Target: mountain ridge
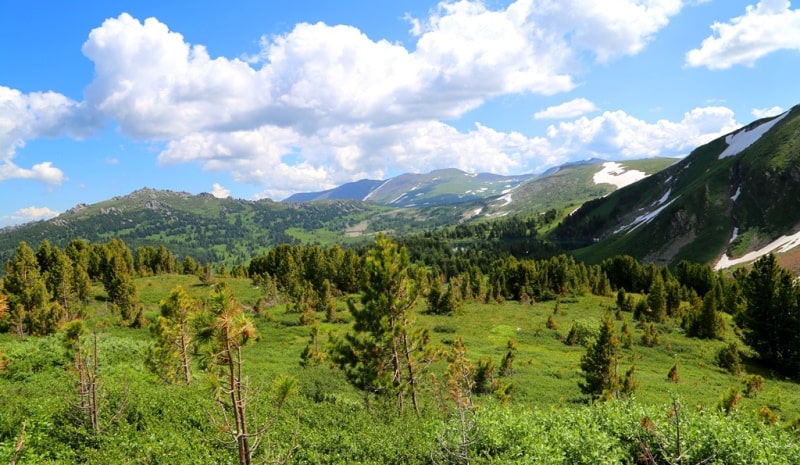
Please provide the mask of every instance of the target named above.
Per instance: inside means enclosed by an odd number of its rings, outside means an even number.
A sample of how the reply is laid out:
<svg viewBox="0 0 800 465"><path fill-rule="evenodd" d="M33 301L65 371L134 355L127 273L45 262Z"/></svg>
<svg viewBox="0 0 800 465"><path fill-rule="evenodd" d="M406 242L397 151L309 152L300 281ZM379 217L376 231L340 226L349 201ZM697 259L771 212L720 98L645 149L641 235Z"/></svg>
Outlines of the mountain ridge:
<svg viewBox="0 0 800 465"><path fill-rule="evenodd" d="M383 180L374 180L366 179L343 184L335 188L322 191L298 193L287 198L282 202L306 202L327 199L341 199L371 201L381 204L402 207L429 206L463 202L487 198L496 195L502 195L503 191L515 187L537 175L529 174L508 176L489 173L469 173L453 168L434 170L428 173L405 173Z"/></svg>
<svg viewBox="0 0 800 465"><path fill-rule="evenodd" d="M553 232L554 239L585 245L574 251L578 257L594 262L615 254L627 253L642 261L660 264L674 264L683 259L718 264L723 256L735 258L757 250L784 235L792 235L800 226L800 126L800 107L796 107L776 117L760 119L697 148L685 158L662 171L604 197L590 201L564 220Z"/></svg>

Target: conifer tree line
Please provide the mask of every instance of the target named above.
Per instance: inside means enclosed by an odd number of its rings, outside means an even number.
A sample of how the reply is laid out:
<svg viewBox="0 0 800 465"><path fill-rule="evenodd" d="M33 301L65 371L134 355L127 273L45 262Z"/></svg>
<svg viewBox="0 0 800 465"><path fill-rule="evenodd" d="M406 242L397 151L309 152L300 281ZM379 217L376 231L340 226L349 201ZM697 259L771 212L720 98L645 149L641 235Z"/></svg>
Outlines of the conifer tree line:
<svg viewBox="0 0 800 465"><path fill-rule="evenodd" d="M577 294L616 295L617 308L632 315L635 321L658 323L671 319L680 323L688 335L708 339L721 338L725 328L724 313L741 329L745 342L757 351L763 362L780 373L795 377L800 368L800 288L787 270L781 268L772 254L762 257L748 269L738 269L730 274L713 271L710 266L683 261L672 268L640 263L629 255L615 256L596 265L587 265L566 254L536 260L487 254L485 258L447 269L413 258L420 249L413 240L406 240L408 247L398 243L409 263L424 269L419 294L429 312L443 314L456 313L465 302L546 301ZM263 306L285 301L300 314L327 309L329 322L336 319L332 298L363 292L371 248L322 247L318 245L281 245L247 263L229 268L196 263L190 256L178 261L166 247L141 247L132 252L120 238L99 245L75 238L63 250L45 240L34 249L22 241L5 267L0 292L6 301L0 320L0 330L21 335L45 335L55 332L67 322L80 318L91 294L92 282L101 284L106 293L106 304L125 324L140 325L143 318L133 277L173 273L196 275L208 285L223 277L249 278L265 289ZM488 236L502 235L505 230L536 236L532 225L517 221L504 228L481 231ZM435 235L426 235L420 241L432 240Z"/></svg>

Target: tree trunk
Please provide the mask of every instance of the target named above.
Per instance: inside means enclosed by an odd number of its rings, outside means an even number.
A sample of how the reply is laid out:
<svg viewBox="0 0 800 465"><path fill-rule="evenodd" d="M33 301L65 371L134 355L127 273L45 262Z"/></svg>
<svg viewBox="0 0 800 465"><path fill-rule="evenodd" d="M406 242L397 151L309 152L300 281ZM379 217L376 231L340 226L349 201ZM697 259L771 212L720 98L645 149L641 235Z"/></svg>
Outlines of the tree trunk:
<svg viewBox="0 0 800 465"><path fill-rule="evenodd" d="M191 382L191 378L190 363L188 351L189 351L187 338L186 333L185 325L181 325L181 334L180 338L182 366L184 374L184 379L186 384L189 385Z"/></svg>
<svg viewBox="0 0 800 465"><path fill-rule="evenodd" d="M97 391L97 375L98 371L97 346L97 335L96 332L93 336L93 360L92 362L93 366L91 370L90 369L88 375L90 394L90 413L92 428L95 433L99 433L99 409Z"/></svg>
<svg viewBox="0 0 800 465"><path fill-rule="evenodd" d="M398 407L400 412L403 412L404 408L404 399L402 381L402 369L399 351L396 338L393 336L391 344L391 358L393 373L392 384L397 390L396 394L398 402Z"/></svg>
<svg viewBox="0 0 800 465"><path fill-rule="evenodd" d="M413 406L416 414L419 415L420 411L417 396L417 390L416 383L417 383L415 363L411 354L414 349L410 346L407 332L403 331L402 340L404 348L404 354L405 358L411 397Z"/></svg>
<svg viewBox="0 0 800 465"><path fill-rule="evenodd" d="M240 465L251 465L251 459L249 447L246 420L246 408L245 401L242 397L241 376L241 350L238 346L234 349L231 344L227 326L225 329L226 353L229 376L230 394L234 417L236 430L235 437L237 442ZM234 350L236 351L236 357L234 357Z"/></svg>

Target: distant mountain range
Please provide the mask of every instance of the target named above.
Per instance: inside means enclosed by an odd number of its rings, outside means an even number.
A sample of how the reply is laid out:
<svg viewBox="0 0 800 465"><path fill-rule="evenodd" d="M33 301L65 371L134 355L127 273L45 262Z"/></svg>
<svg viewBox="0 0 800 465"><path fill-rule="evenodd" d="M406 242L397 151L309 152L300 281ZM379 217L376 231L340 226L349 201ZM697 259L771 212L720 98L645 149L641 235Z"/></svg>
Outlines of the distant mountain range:
<svg viewBox="0 0 800 465"><path fill-rule="evenodd" d="M367 179L349 183L326 191L296 194L287 198L284 202L306 202L320 200L340 199L370 201L381 204L399 207L420 207L459 203L503 195L535 176L534 175L506 176L486 173L472 174L455 169L443 169L424 174L407 173L383 181Z"/></svg>
<svg viewBox="0 0 800 465"><path fill-rule="evenodd" d="M191 255L202 261L243 262L268 247L287 242L355 244L381 230L400 236L472 221L487 221L509 215L531 216L547 212L558 220L539 234L590 263L626 253L644 262L673 265L684 259L724 268L749 261L767 252L777 252L784 267L800 272L800 195L800 105L776 117L760 119L732 133L705 144L683 159L651 159L617 162L594 159L564 165L537 175L506 176L468 173L451 168L424 174L405 174L386 180L361 180L326 191L297 194L282 202L217 199L208 194L195 195L146 189L93 205L81 205L55 218L0 231L0 259L8 259L21 239L37 245L44 238L62 246L71 238L82 237L94 242L121 236L131 247L164 244L180 255Z"/></svg>
<svg viewBox="0 0 800 465"><path fill-rule="evenodd" d="M127 195L90 205L79 205L55 218L0 230L0 261L8 259L20 241L24 240L34 247L44 239L63 247L72 238L84 238L93 242L120 236L132 247L164 244L180 256L190 255L198 261L241 263L271 247L281 243L358 243L380 230L396 235L406 235L469 221L483 221L510 215L530 216L554 210L556 217L564 216L586 201L609 194L619 186L658 171L673 163L675 159L651 159L612 163L597 159L557 167L539 175L504 176L491 174L469 174L455 169L439 170L425 174L405 174L383 181L365 180L347 184L328 191L295 195L283 202L218 199L208 194L192 195L185 192L163 191L144 188Z"/></svg>

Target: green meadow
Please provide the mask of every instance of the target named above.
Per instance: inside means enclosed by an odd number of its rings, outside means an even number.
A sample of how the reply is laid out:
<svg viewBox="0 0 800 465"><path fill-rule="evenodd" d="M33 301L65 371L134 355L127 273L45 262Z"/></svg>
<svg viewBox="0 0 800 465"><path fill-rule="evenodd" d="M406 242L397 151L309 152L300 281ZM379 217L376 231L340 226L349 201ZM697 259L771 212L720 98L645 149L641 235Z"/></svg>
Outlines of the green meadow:
<svg viewBox="0 0 800 465"><path fill-rule="evenodd" d="M469 463L631 463L649 442L661 441L660 463L695 463L711 454L726 459L708 463L794 463L800 451L793 425L800 412L800 390L797 385L747 364L747 373L734 375L716 365L716 353L727 341L688 338L674 321L658 325L659 343L651 348L640 344L642 330L623 312L633 332L633 346L619 351L620 374L634 364L638 388L631 398L593 404L579 391L580 361L587 347L563 342L575 323L590 342L605 311L615 311L614 299L586 294L542 302L469 303L452 317L427 314L421 301L413 324L430 329L432 344L444 353L458 336L463 339L470 362L489 359L498 367L511 339L516 345L512 374L497 380L511 386L511 398L501 401L491 394L476 396ZM93 332L97 334L101 401L101 433L90 434L76 417L75 377L69 370L60 335L18 338L4 333L0 340L8 366L0 381L0 459L28 463L236 463L236 450L224 445L226 436L207 376L194 364L192 385L165 384L145 368L144 360L153 340L149 328L121 328L107 309L101 287L94 287L95 300L86 310ZM444 355L428 367L424 384L422 414L398 413L390 402L369 401L346 381L344 375L327 361L301 368L301 354L308 343L311 327L300 323L300 316L280 304L254 315L259 336L244 347L244 369L251 391L252 420L271 425L255 457L268 462L309 463L465 463L450 452L453 412L444 382L447 366ZM212 290L195 276L171 274L134 279L146 318L151 326L159 314L159 301L179 284L198 300L208 299ZM744 394L747 374L761 374L765 380L761 392L745 396L727 413L718 410L722 397L733 387ZM320 347L326 349L330 335L342 335L350 328L351 318L342 297L337 301L340 322L327 324L319 313ZM287 376L295 380L292 398L280 413L270 408L271 386ZM226 279L246 308L253 309L263 292L248 279ZM693 447L695 462L672 462L678 446ZM765 405L779 420L766 422L759 415ZM679 382L669 381L667 374L677 363ZM674 408L679 404L684 420L675 427ZM675 443L676 431L681 430L683 443ZM738 337L729 328L726 340ZM641 426L651 420L653 430ZM617 332L623 323L615 319Z"/></svg>

